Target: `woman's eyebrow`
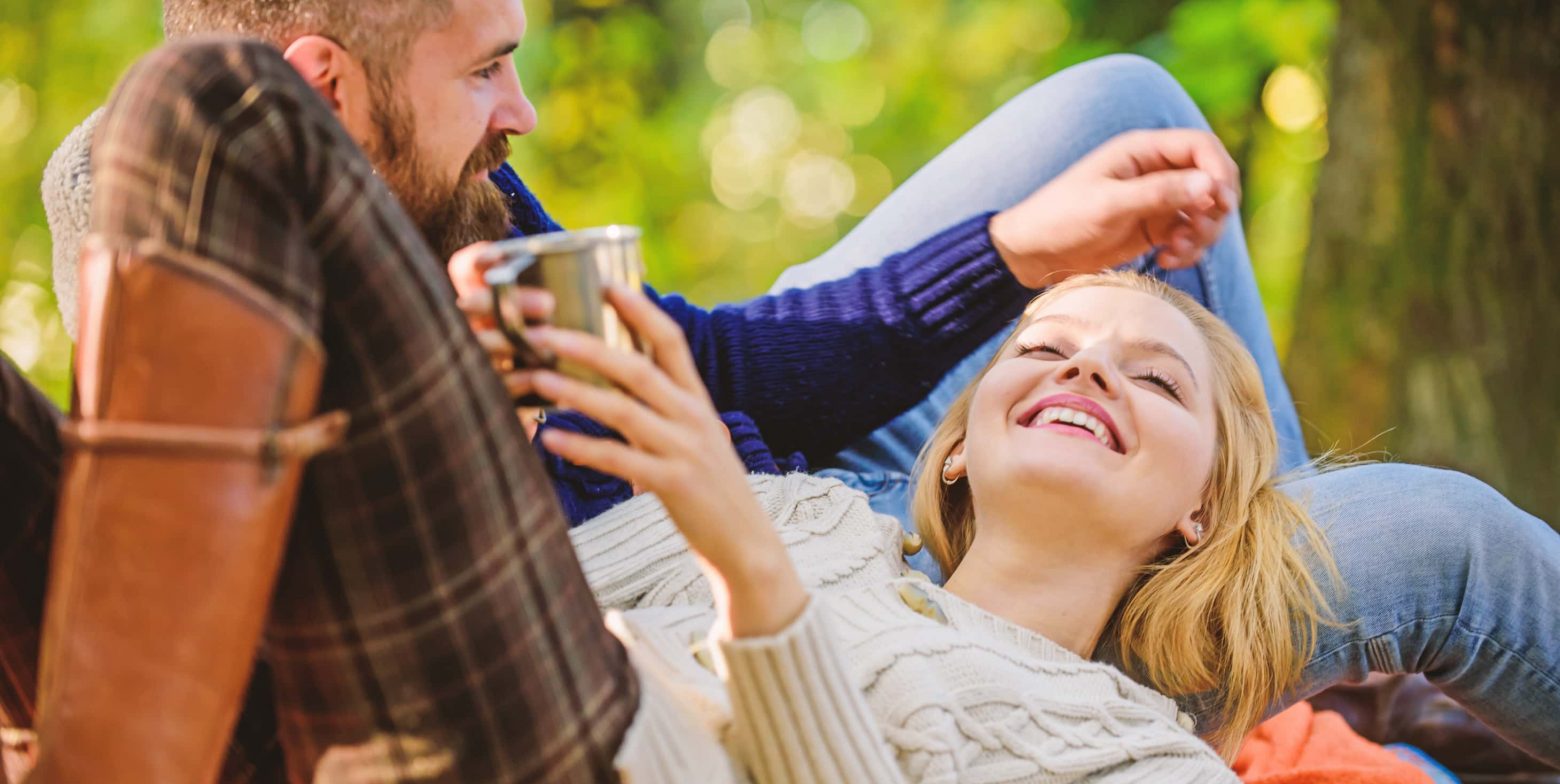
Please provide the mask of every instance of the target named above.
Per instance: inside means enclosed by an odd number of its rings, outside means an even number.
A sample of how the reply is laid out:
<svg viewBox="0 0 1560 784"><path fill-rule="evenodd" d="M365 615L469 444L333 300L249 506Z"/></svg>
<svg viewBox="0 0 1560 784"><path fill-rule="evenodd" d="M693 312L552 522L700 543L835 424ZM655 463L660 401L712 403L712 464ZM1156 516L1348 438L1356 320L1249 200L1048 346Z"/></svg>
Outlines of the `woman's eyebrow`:
<svg viewBox="0 0 1560 784"><path fill-rule="evenodd" d="M1127 342L1128 347L1144 352L1159 354L1170 358L1180 363L1186 370L1195 385L1198 384L1197 376L1184 356L1168 344L1156 339L1148 338L1143 338ZM1029 323L1032 325L1049 321L1076 325L1084 327L1093 326L1092 322L1067 314L1052 314L1035 318Z"/></svg>

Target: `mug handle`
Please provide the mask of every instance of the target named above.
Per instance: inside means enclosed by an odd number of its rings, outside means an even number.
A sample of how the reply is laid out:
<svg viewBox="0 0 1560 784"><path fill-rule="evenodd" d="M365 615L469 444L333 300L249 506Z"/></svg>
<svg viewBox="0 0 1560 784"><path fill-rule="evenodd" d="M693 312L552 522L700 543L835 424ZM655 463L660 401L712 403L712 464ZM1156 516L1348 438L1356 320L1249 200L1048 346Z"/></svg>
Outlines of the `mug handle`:
<svg viewBox="0 0 1560 784"><path fill-rule="evenodd" d="M510 262L487 271L483 277L491 290L495 323L515 351L517 362L524 368L548 368L554 364L554 358L545 355L528 341L524 334L525 328L523 317L512 324L505 316L502 305L508 293L518 286L518 277L537 262L537 256L527 254L519 256Z"/></svg>

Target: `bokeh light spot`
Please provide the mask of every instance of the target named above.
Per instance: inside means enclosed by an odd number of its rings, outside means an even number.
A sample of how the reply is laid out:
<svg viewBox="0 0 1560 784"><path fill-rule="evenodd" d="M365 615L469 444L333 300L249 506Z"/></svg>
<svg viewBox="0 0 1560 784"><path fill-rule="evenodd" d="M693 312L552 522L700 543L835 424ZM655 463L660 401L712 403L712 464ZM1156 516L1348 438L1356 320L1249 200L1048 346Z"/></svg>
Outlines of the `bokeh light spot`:
<svg viewBox="0 0 1560 784"><path fill-rule="evenodd" d="M1022 5L1022 14L1011 29L1014 43L1020 48L1035 53L1047 53L1054 50L1066 41L1071 31L1071 18L1066 9L1056 2L1048 0Z"/></svg>
<svg viewBox="0 0 1560 784"><path fill-rule="evenodd" d="M764 41L748 24L732 23L722 27L713 34L705 50L705 66L712 80L726 88L739 88L750 84L760 78L764 70Z"/></svg>
<svg viewBox="0 0 1560 784"><path fill-rule="evenodd" d="M1271 74L1264 87L1261 100L1264 111L1276 127L1288 132L1299 132L1313 127L1322 121L1326 106L1320 85L1308 72L1290 65L1281 65Z"/></svg>
<svg viewBox="0 0 1560 784"><path fill-rule="evenodd" d="M820 0L809 8L803 18L801 32L804 47L811 56L824 62L836 62L852 57L864 49L870 41L870 24L865 16L855 5L839 0Z"/></svg>
<svg viewBox="0 0 1560 784"><path fill-rule="evenodd" d="M783 208L788 218L799 225L810 226L832 221L850 205L855 195L855 179L850 167L837 158L811 151L802 151L787 163L781 194Z"/></svg>
<svg viewBox="0 0 1560 784"><path fill-rule="evenodd" d="M31 87L11 80L2 80L0 84L0 146L9 146L20 142L30 133L34 126L36 118L36 97Z"/></svg>

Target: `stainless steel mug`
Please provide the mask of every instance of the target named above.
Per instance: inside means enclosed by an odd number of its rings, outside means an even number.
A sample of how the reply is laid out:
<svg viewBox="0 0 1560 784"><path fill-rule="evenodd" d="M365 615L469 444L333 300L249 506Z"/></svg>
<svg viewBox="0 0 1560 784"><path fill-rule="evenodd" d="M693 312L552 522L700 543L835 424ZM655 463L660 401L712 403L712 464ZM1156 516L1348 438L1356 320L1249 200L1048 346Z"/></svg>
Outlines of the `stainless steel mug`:
<svg viewBox="0 0 1560 784"><path fill-rule="evenodd" d="M641 231L638 227L614 225L577 231L558 232L498 242L491 251L502 260L484 275L493 295L495 322L514 348L518 367L547 367L574 378L600 386L612 385L594 372L570 362L562 362L536 349L525 337L526 320L515 310L512 291L516 285L547 289L555 298L555 310L548 325L595 334L611 347L647 353L647 348L622 321L613 307L604 300L607 287L614 283L637 289L643 285L644 268L640 244ZM521 405L546 406L546 401L531 395L516 402Z"/></svg>

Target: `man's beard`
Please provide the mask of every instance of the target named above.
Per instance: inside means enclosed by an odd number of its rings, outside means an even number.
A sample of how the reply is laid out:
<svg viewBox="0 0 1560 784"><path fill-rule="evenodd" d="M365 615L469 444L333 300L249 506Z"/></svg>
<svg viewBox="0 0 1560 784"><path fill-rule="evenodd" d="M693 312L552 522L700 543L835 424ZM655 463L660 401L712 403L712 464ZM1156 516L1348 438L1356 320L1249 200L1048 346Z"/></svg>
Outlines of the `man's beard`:
<svg viewBox="0 0 1560 784"><path fill-rule="evenodd" d="M483 175L502 166L510 151L507 135L497 134L485 139L470 156L456 183L447 183L419 153L415 140L415 126L409 102L399 98L392 80L373 79L373 119L378 136L365 146L368 157L441 260L447 260L455 251L477 242L507 238L510 230L508 203L503 193Z"/></svg>

